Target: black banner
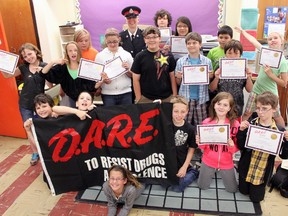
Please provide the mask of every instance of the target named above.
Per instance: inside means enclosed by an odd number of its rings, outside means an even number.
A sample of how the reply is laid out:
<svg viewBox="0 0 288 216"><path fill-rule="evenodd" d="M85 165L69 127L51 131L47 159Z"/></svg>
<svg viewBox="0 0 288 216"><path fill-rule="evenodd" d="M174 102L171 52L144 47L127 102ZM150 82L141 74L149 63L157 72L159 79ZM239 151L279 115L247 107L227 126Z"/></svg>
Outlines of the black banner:
<svg viewBox="0 0 288 216"><path fill-rule="evenodd" d="M162 104L150 104L128 105L109 107L98 107L88 113L92 118L81 121L76 115L70 115L48 119L35 119L33 132L41 160L43 169L53 196L65 192L83 190L90 186L101 185L108 179L108 168L115 164L121 165L127 168L135 174L141 180L168 185L177 183L177 164L174 139L172 128L172 104L168 103Z"/></svg>

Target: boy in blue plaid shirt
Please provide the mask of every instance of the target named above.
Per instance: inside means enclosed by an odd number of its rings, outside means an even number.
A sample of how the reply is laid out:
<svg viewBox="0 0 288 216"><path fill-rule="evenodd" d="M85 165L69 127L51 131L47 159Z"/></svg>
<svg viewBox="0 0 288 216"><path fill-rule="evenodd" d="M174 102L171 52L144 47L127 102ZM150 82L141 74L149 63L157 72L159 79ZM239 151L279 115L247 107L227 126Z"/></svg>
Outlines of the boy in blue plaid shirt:
<svg viewBox="0 0 288 216"><path fill-rule="evenodd" d="M208 65L209 76L213 76L212 71L212 65L211 60L199 53L202 45L202 36L195 32L191 32L185 37L186 47L187 45L188 54L180 58L177 62L175 71L176 71L175 75L177 84L180 85L179 95L185 97L189 102L189 110L187 118L187 122L195 126L201 123L207 116L206 106L206 102L209 101L208 84L200 85L183 85L182 80L182 76L183 66L196 65Z"/></svg>

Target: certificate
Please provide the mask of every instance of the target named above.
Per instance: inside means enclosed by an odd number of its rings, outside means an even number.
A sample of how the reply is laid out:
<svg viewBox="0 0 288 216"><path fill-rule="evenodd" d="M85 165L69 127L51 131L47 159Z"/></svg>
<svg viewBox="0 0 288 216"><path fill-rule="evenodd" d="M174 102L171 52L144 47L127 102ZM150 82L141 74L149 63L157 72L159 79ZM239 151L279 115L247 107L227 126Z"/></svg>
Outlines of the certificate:
<svg viewBox="0 0 288 216"><path fill-rule="evenodd" d="M0 71L13 75L15 71L15 69L17 65L19 57L20 56L13 53L11 53L1 50L0 51Z"/></svg>
<svg viewBox="0 0 288 216"><path fill-rule="evenodd" d="M171 47L171 51L174 55L174 53L184 54L188 53L186 46L185 39L185 37L173 36L170 39Z"/></svg>
<svg viewBox="0 0 288 216"><path fill-rule="evenodd" d="M112 80L115 79L120 76L124 73L128 72L127 71L122 65L123 62L120 56L118 56L118 57L112 60L105 65L104 72L107 74L108 78Z"/></svg>
<svg viewBox="0 0 288 216"><path fill-rule="evenodd" d="M271 68L275 68L278 69L280 65L281 57L282 59L283 52L279 50L276 50L268 48L262 47L261 49L260 56L259 65L263 65L265 64L271 67Z"/></svg>
<svg viewBox="0 0 288 216"><path fill-rule="evenodd" d="M171 27L161 27L163 28L159 28L159 30L161 34L161 42L165 42L170 38L172 34L172 30Z"/></svg>
<svg viewBox="0 0 288 216"><path fill-rule="evenodd" d="M251 125L249 125L247 136L246 140L245 147L274 155L276 155L279 153L281 145L283 138L283 132L265 128L257 126Z"/></svg>
<svg viewBox="0 0 288 216"><path fill-rule="evenodd" d="M209 84L209 78L208 69L208 65L192 65L188 66L183 66L183 77L182 84L185 85L198 85Z"/></svg>
<svg viewBox="0 0 288 216"><path fill-rule="evenodd" d="M96 81L98 81L102 79L101 74L104 70L104 65L97 63L93 61L91 61L81 58L78 70L78 77L85 79Z"/></svg>
<svg viewBox="0 0 288 216"><path fill-rule="evenodd" d="M230 126L229 124L225 124L221 125L216 124L214 125L197 125L197 130L200 140L199 139L199 144L220 144L227 145L228 140L229 138L230 130Z"/></svg>
<svg viewBox="0 0 288 216"><path fill-rule="evenodd" d="M288 160L287 159L283 159L281 164L281 168L288 170Z"/></svg>
<svg viewBox="0 0 288 216"><path fill-rule="evenodd" d="M221 58L220 61L220 69L221 67L220 79L245 79L247 78L246 71L246 59L244 58Z"/></svg>

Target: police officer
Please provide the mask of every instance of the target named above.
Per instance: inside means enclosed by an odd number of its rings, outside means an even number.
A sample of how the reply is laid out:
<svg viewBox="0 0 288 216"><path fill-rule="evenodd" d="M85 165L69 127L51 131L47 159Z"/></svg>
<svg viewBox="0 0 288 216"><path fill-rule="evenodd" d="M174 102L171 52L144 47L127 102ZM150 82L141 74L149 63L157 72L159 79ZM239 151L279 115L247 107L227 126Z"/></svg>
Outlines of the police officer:
<svg viewBox="0 0 288 216"><path fill-rule="evenodd" d="M140 12L141 14L141 10L139 7L135 6L128 6L122 10L122 15L126 18L126 22L128 26L128 29L124 31L120 32L121 42L123 49L129 52L132 56L134 58L138 52L142 51L146 47L142 33L142 30L138 28L139 16Z"/></svg>

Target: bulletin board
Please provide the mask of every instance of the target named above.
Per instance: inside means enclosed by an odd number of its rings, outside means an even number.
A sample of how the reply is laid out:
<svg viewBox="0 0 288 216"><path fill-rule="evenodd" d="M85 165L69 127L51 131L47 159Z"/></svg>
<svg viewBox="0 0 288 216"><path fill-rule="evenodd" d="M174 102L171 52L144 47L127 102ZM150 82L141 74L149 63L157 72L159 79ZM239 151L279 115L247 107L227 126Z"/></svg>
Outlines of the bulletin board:
<svg viewBox="0 0 288 216"><path fill-rule="evenodd" d="M266 9L266 13L264 19L264 31L263 38L267 38L270 33L273 32L278 32L282 35L285 35L286 20L287 12L288 7L267 7Z"/></svg>
<svg viewBox="0 0 288 216"><path fill-rule="evenodd" d="M259 19L257 31L257 39L261 40L262 39L263 39L264 32L264 28L266 9L268 7L287 7L288 3L288 0L276 0L278 1L272 0L267 0L263 1L258 1L258 7L260 16ZM288 35L288 28L287 27L284 36L287 41ZM288 20L286 17L286 26L288 26Z"/></svg>

